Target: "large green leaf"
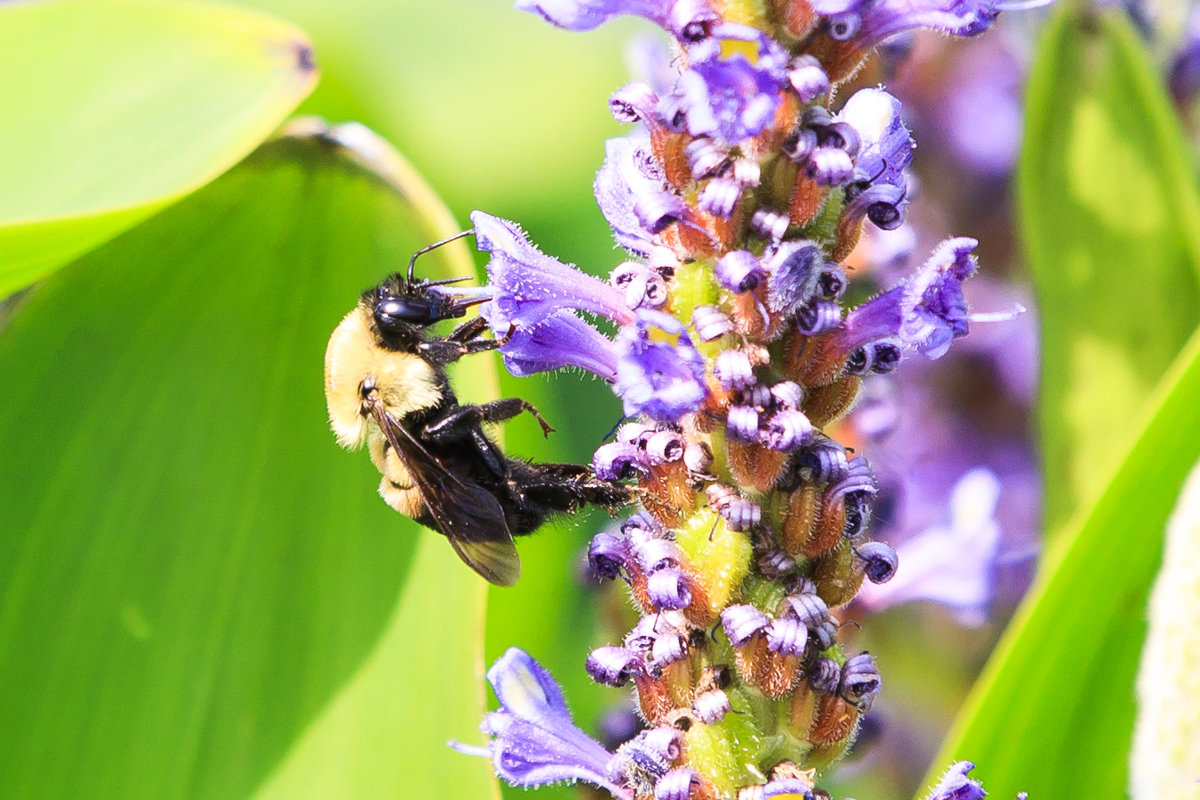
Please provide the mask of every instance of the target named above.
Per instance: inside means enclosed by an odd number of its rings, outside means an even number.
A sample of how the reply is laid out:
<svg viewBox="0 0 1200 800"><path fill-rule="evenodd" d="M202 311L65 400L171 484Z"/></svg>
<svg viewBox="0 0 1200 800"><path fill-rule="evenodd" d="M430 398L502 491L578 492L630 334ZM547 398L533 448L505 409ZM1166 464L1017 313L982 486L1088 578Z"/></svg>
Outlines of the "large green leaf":
<svg viewBox="0 0 1200 800"><path fill-rule="evenodd" d="M316 75L310 44L297 28L258 14L227 7L186 3L169 5L146 0L55 0L48 2L0 3L0 102L6 116L0 130L0 296L20 288L110 238L225 171L260 143L315 85Z"/></svg>
<svg viewBox="0 0 1200 800"><path fill-rule="evenodd" d="M1023 789L1033 797L1118 797L1124 794L1134 715L1134 682L1146 629L1146 599L1160 561L1164 527L1187 474L1200 455L1200 337L1191 340L1147 405L1154 415L1129 423L1140 435L1092 509L1078 517L1045 554L1042 571L997 648L934 765L935 772L954 759L969 759L980 764L978 775L990 793L1006 798Z"/></svg>
<svg viewBox="0 0 1200 800"><path fill-rule="evenodd" d="M493 790L489 764L446 749L447 738L478 742L483 582L456 559L443 538L390 511L374 493L379 477L364 453L340 452L327 428L321 377L326 338L363 288L404 263L413 248L456 227L394 153L359 127L289 136L265 146L222 179L48 279L29 294L0 337L0 374L7 376L0 418L0 641L0 796L50 798L240 798L257 794L297 797L483 797ZM488 359L465 363L456 383L490 395L495 378ZM423 274L444 273L448 253L460 275L466 251L460 245L426 257Z"/></svg>
<svg viewBox="0 0 1200 800"><path fill-rule="evenodd" d="M1037 291L1041 329L1042 369L1039 423L1046 488L1046 529L1052 536L1081 504L1093 500L1130 439L1129 423L1200 320L1197 272L1200 267L1200 203L1194 171L1181 130L1145 48L1119 8L1103 14L1065 3L1046 31L1029 82L1024 154L1019 168L1019 200L1021 229Z"/></svg>

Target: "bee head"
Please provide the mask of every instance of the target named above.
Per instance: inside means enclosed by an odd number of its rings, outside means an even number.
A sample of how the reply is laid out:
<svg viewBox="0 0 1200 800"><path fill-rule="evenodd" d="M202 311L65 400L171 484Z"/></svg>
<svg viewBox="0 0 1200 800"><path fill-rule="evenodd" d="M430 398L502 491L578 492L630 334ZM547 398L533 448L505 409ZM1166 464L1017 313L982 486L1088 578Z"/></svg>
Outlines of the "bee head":
<svg viewBox="0 0 1200 800"><path fill-rule="evenodd" d="M362 302L370 312L379 334L386 339L400 339L422 338L422 329L446 319L462 317L470 306L483 301L488 297L462 296L456 292L442 288L449 281L411 280L396 272L374 288L363 294Z"/></svg>

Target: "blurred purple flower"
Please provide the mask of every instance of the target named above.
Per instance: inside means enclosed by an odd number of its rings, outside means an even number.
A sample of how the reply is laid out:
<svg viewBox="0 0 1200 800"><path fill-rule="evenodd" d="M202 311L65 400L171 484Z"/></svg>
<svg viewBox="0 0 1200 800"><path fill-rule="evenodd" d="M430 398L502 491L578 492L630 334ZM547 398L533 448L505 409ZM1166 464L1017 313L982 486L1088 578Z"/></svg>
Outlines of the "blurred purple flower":
<svg viewBox="0 0 1200 800"><path fill-rule="evenodd" d="M703 0L516 0L515 9L538 14L554 25L574 31L585 31L593 29L614 16L626 14L644 17L658 24L682 39L691 40L702 36L716 18Z"/></svg>
<svg viewBox="0 0 1200 800"><path fill-rule="evenodd" d="M687 210L681 198L670 190L648 153L651 145L647 136L635 135L610 139L606 143L606 158L595 179L594 192L598 205L612 229L618 245L635 254L648 255L654 244L653 238L672 222L685 217Z"/></svg>
<svg viewBox="0 0 1200 800"><path fill-rule="evenodd" d="M488 670L487 677L500 703L500 709L488 714L480 729L492 738L486 748L475 748L452 742L451 746L463 753L492 757L497 775L514 786L530 787L566 781L581 780L608 790L619 798L632 798L632 793L617 784L619 777L610 769L614 756L574 725L559 686L545 669L526 653L518 648L511 648Z"/></svg>

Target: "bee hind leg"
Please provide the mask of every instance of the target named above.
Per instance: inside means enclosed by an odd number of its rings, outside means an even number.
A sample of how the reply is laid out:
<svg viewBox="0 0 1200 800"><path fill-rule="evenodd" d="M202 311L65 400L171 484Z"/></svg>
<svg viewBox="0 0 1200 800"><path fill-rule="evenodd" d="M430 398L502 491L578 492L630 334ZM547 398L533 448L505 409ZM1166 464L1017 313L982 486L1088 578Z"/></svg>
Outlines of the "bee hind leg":
<svg viewBox="0 0 1200 800"><path fill-rule="evenodd" d="M524 462L510 461L510 471L512 481L520 493L554 510L570 512L588 504L603 506L611 512L632 502L634 493L630 486L597 478L589 467L575 464L559 463L530 464Z"/></svg>

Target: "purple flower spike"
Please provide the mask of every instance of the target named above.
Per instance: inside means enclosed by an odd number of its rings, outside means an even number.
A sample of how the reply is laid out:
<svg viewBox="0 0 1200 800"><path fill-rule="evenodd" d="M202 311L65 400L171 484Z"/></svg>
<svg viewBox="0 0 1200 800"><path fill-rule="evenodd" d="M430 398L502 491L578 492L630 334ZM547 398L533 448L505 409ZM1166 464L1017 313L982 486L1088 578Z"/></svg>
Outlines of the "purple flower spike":
<svg viewBox="0 0 1200 800"><path fill-rule="evenodd" d="M699 784L699 777L697 772L685 766L667 771L657 782L654 788L654 800L689 800L692 787Z"/></svg>
<svg viewBox="0 0 1200 800"><path fill-rule="evenodd" d="M675 108L683 117L687 131L694 136L709 136L725 145L735 145L762 132L772 120L780 101L779 93L786 78L786 52L762 32L748 26L724 24L713 29L712 36L689 49L690 65L680 78L674 92L660 108L660 113ZM749 59L740 52L727 58L723 57L723 40L745 41L758 45L753 58Z"/></svg>
<svg viewBox="0 0 1200 800"><path fill-rule="evenodd" d="M626 14L644 17L658 24L684 41L692 41L705 35L717 18L708 8L706 3L695 0L675 0L669 3L658 0L517 0L514 7L518 10L536 13L556 26L578 32L592 30L614 16Z"/></svg>
<svg viewBox="0 0 1200 800"><path fill-rule="evenodd" d="M975 273L976 265L972 253L978 241L968 238L955 238L941 244L929 260L909 279L857 308L847 316L843 327L835 334L839 348L848 353L881 339L896 337L904 346L913 347L928 358L937 359L947 351L953 339L966 335L968 331L968 309L962 290L962 282Z"/></svg>
<svg viewBox="0 0 1200 800"><path fill-rule="evenodd" d="M643 256L648 255L654 246L654 237L669 224L687 213L682 200L670 190L649 153L649 140L643 133L610 139L606 143L606 157L594 183L594 194L602 212L612 228L618 245L631 252Z"/></svg>
<svg viewBox="0 0 1200 800"><path fill-rule="evenodd" d="M613 343L598 331L568 311L561 311L530 327L517 329L500 349L506 367L510 373L517 377L569 367L578 367L612 383L617 377L617 356Z"/></svg>
<svg viewBox="0 0 1200 800"><path fill-rule="evenodd" d="M929 795L928 800L982 800L986 797L986 793L978 782L970 778L967 774L976 766L970 761L960 761L950 767Z"/></svg>
<svg viewBox="0 0 1200 800"><path fill-rule="evenodd" d="M681 323L673 317L661 312L639 309L635 325L622 329L617 339L620 356L617 367L616 393L622 398L625 415L645 414L662 422L673 423L699 408L707 395L704 358L695 348Z"/></svg>
<svg viewBox="0 0 1200 800"><path fill-rule="evenodd" d="M631 799L633 793L617 784L617 775L609 769L613 756L573 724L560 689L550 674L526 653L511 647L488 671L487 678L500 702L500 709L487 715L481 729L492 737L487 748L497 774L512 785L526 787L569 781L581 780L610 791L617 797Z"/></svg>
<svg viewBox="0 0 1200 800"><path fill-rule="evenodd" d="M632 676L639 674L642 670L642 661L638 655L622 647L614 646L602 646L592 651L587 658L585 665L586 670L593 680L604 685L616 687L625 685Z"/></svg>
<svg viewBox="0 0 1200 800"><path fill-rule="evenodd" d="M588 564L591 575L599 581L614 579L618 577L629 559L629 545L625 538L604 532L600 532L594 536L589 546L588 555Z"/></svg>
<svg viewBox="0 0 1200 800"><path fill-rule="evenodd" d="M651 604L658 610L677 610L685 608L691 603L692 595L688 585L688 579L680 570L672 568L658 570L651 574L647 583L647 591Z"/></svg>
<svg viewBox="0 0 1200 800"><path fill-rule="evenodd" d="M527 328L539 324L556 312L566 309L585 310L608 318L620 324L632 323L633 313L619 292L597 279L542 253L531 243L516 224L476 210L471 215L478 249L491 254L487 269L494 298L480 310L499 336L507 335L512 328Z"/></svg>
<svg viewBox="0 0 1200 800"><path fill-rule="evenodd" d="M723 255L717 261L714 272L716 279L721 286L731 292L740 294L755 289L766 276L766 272L754 254L745 250L736 250Z"/></svg>
<svg viewBox="0 0 1200 800"><path fill-rule="evenodd" d="M735 648L742 647L755 635L767 628L771 621L764 612L750 605L731 605L721 612L720 617L723 628L731 643Z"/></svg>
<svg viewBox="0 0 1200 800"><path fill-rule="evenodd" d="M768 296L768 306L777 313L790 313L805 304L818 291L824 263L822 250L816 243L806 240L784 242L767 261L766 266L770 276Z"/></svg>
<svg viewBox="0 0 1200 800"><path fill-rule="evenodd" d="M808 633L806 627L794 618L785 617L773 620L766 630L767 647L769 651L785 656L802 657L807 643Z"/></svg>
<svg viewBox="0 0 1200 800"><path fill-rule="evenodd" d="M857 160L857 170L861 180L847 189L847 206L844 213L849 219L860 220L865 216L881 229L892 230L903 224L903 213L907 203L908 189L904 171L911 162L915 145L900 116L901 104L895 97L880 89L864 89L851 96L838 117L855 128L861 138L862 148Z"/></svg>

